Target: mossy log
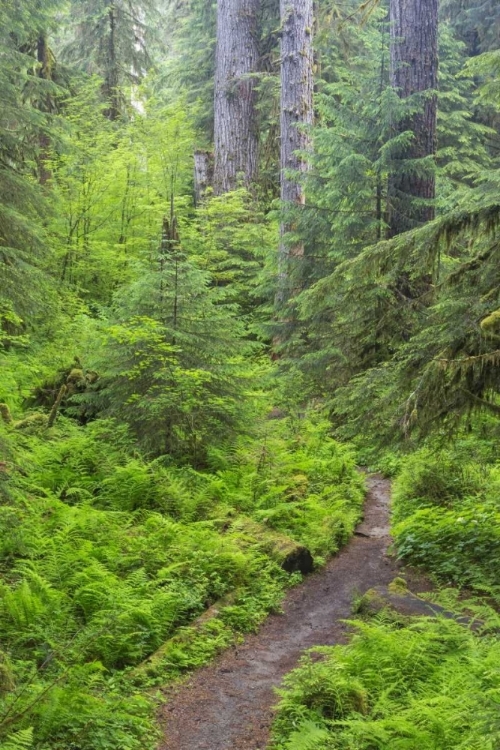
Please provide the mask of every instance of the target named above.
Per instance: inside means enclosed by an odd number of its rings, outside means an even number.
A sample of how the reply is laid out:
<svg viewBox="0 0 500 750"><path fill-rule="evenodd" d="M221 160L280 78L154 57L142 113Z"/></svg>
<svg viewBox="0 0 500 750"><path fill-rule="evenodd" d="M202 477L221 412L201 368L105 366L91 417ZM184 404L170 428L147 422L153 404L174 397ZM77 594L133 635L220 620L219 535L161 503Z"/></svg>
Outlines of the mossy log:
<svg viewBox="0 0 500 750"><path fill-rule="evenodd" d="M235 541L243 547L259 545L266 554L280 565L282 569L290 573L297 572L308 574L312 572L314 565L314 560L312 554L306 547L287 536L267 527L251 518L240 517L233 522L230 528L230 533L234 535Z"/></svg>
<svg viewBox="0 0 500 750"><path fill-rule="evenodd" d="M357 604L356 613L368 618L378 615L381 611L386 610L389 614L391 610L397 618L402 619L425 616L430 617L442 617L450 619L475 631L480 630L483 624L480 620L448 610L440 605L423 599L412 593L401 585L401 579L396 579L388 586L376 586L365 593Z"/></svg>
<svg viewBox="0 0 500 750"><path fill-rule="evenodd" d="M167 640L154 652L130 671L129 676L133 681L145 676L155 676L163 661L172 650L194 640L196 636L210 620L217 618L223 608L234 604L241 592L239 589L230 592L218 600L197 617L187 626Z"/></svg>
<svg viewBox="0 0 500 750"><path fill-rule="evenodd" d="M26 417L20 420L14 420L7 404L3 403L0 403L0 417L4 423L17 430L25 430L41 428L47 426L47 415L37 412L30 414Z"/></svg>
<svg viewBox="0 0 500 750"><path fill-rule="evenodd" d="M25 399L23 406L24 410L36 407L43 407L52 409L54 405L61 393L61 387L65 387L58 407L58 411L62 409L67 399L77 393L84 393L94 385L99 379L99 374L95 371L84 368L79 360L76 356L71 367L59 371L50 379L34 390L29 398Z"/></svg>
<svg viewBox="0 0 500 750"><path fill-rule="evenodd" d="M35 431L39 429L47 427L48 418L46 414L36 412L29 415L23 419L13 422L14 429L18 430Z"/></svg>

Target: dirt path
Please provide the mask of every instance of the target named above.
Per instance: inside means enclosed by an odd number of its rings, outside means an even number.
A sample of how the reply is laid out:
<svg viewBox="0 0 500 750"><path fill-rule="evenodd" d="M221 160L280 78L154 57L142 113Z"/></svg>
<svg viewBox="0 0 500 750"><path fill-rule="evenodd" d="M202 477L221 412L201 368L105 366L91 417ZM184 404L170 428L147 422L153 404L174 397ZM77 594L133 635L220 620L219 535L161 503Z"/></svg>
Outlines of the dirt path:
<svg viewBox="0 0 500 750"><path fill-rule="evenodd" d="M249 636L243 645L224 653L211 665L195 673L164 706L161 717L165 728L165 740L160 750L263 750L266 746L272 715L272 707L276 702L274 688L279 685L282 677L296 665L303 651L311 646L336 644L345 640L345 627L339 620L350 617L353 595L357 592L363 593L372 587L387 585L399 572L396 561L386 554L390 543L389 525L390 482L376 475L368 478L368 491L364 519L350 543L322 570L306 579L304 583L290 592L284 603L284 614L271 616L256 635Z"/></svg>

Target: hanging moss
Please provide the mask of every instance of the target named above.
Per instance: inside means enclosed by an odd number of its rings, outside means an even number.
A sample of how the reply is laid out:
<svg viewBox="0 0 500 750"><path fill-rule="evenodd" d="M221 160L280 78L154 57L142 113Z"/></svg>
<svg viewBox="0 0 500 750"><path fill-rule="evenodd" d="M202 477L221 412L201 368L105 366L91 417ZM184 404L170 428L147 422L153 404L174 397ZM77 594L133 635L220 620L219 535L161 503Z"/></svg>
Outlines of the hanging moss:
<svg viewBox="0 0 500 750"><path fill-rule="evenodd" d="M500 309L497 309L481 321L480 326L483 332L487 333L491 333L500 330Z"/></svg>

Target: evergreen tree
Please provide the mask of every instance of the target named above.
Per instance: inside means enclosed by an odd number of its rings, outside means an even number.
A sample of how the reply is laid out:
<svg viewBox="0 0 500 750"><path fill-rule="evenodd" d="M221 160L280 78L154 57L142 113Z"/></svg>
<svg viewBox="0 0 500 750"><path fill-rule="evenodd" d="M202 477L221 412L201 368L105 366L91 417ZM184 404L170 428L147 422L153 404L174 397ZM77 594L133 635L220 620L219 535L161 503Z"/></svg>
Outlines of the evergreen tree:
<svg viewBox="0 0 500 750"><path fill-rule="evenodd" d="M161 56L157 64L158 73L151 85L155 96L165 104L170 104L174 101L182 100L188 108L199 137L198 146L210 151L213 147L214 135L214 86L216 31L216 3L208 3L203 0L169 0L165 4L165 24L168 29L168 54Z"/></svg>
<svg viewBox="0 0 500 750"><path fill-rule="evenodd" d="M391 84L407 105L404 115L396 116L396 127L399 137L399 146L393 155L393 167L391 172L389 188L389 237L432 219L434 215L433 201L435 197L434 158L436 147L437 100L436 95L438 68L438 0L390 0L391 41Z"/></svg>
<svg viewBox="0 0 500 750"><path fill-rule="evenodd" d="M236 318L236 307L224 303L223 293L209 285L209 278L186 258L178 238L174 216L164 219L156 263L142 268L137 281L117 294L113 308L115 323L104 329L104 355L93 360L93 366L101 375L96 396L91 402L100 415L116 417L130 425L144 450L155 455L167 454L174 460L203 467L210 446L230 442L243 427L244 419L242 392L244 369L241 358L245 348L242 338L243 328Z"/></svg>
<svg viewBox="0 0 500 750"><path fill-rule="evenodd" d="M152 0L75 0L69 8L71 28L69 39L63 41L63 52L64 58L76 65L78 69L92 75L98 75L102 80L102 95L107 105L104 113L112 121L117 119L123 111L130 98L126 93L131 84L138 84L152 65L151 48L154 26L158 23L157 4Z"/></svg>
<svg viewBox="0 0 500 750"><path fill-rule="evenodd" d="M259 9L259 0L217 0L217 28L214 113L214 189L216 194L221 194L237 187L240 180L245 187L251 186L257 176L258 156L258 134L256 124L256 102L255 79L251 76L257 72L259 57L257 24Z"/></svg>
<svg viewBox="0 0 500 750"><path fill-rule="evenodd" d="M3 4L0 8L0 43L2 47L0 62L0 88L2 92L2 106L0 116L0 325L5 332L19 330L20 319L35 315L48 300L48 285L44 272L47 247L43 224L46 207L45 199L34 180L48 126L47 116L40 104L55 92L47 72L47 60L46 34L53 24L54 13L60 3L55 0L44 4L24 2Z"/></svg>
<svg viewBox="0 0 500 750"><path fill-rule="evenodd" d="M411 346L436 310L444 309L442 296L436 304L434 286L422 288L422 274L427 273L432 285L435 270L422 243L411 252L413 239L399 245L401 253L389 259L389 245L382 244L373 254L363 250L383 237L385 216L380 217L378 195L392 169L392 155L400 137L392 135L392 115L399 102L387 80L387 29L382 9L361 27L343 28L343 42L338 44L323 74L331 80L321 83L317 101L318 123L314 131L315 147L307 182L308 202L296 234L308 238L307 278L310 288L297 297L298 318L281 367L293 375L290 387L299 387L305 395L325 399L335 411L337 424L349 424L348 435L353 438L369 412L374 420L374 435L396 435L402 425L387 418L407 385L393 385L399 354ZM443 219L452 211L472 205L480 194L473 187L488 174L491 180L493 162L487 145L496 133L483 123L485 116L475 98L476 84L471 72L460 72L464 59L464 44L455 39L449 26L442 24L440 38L441 60L438 97L440 111L436 177L439 188L438 210ZM461 238L452 249L440 247L439 266L443 274L452 257L466 259ZM449 308L451 327L453 306L462 295L470 310L474 304L463 287ZM398 286L404 276L410 296L404 300ZM495 78L490 61L488 86L491 91ZM403 247L411 257L405 265ZM433 343L442 339L433 331Z"/></svg>

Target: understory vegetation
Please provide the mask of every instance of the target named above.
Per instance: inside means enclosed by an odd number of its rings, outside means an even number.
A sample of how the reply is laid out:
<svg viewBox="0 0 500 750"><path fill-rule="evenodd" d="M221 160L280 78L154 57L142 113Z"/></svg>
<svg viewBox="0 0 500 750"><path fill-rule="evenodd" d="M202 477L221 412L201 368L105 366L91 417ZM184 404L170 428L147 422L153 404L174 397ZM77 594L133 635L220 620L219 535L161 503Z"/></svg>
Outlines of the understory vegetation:
<svg viewBox="0 0 500 750"><path fill-rule="evenodd" d="M500 698L499 645L498 638L479 637L455 621L421 617L404 623L387 615L374 622L353 621L353 635L348 645L317 649L305 657L301 666L287 677L274 728L273 750L368 750L391 748L395 750L480 750L495 750L500 739L498 712Z"/></svg>
<svg viewBox="0 0 500 750"><path fill-rule="evenodd" d="M481 460L474 456L474 448L479 448L480 442L470 438L444 449L422 448L406 460L394 483L393 506L393 533L398 555L413 565L419 566L435 576L441 584L451 584L471 589L500 601L500 468L497 461L495 443L490 444L490 456L483 456Z"/></svg>
<svg viewBox="0 0 500 750"><path fill-rule="evenodd" d="M351 634L349 645L314 649L304 657L302 664L285 678L273 727L272 750L394 750L497 749L500 741L500 725L498 718L500 703L500 647L498 638L500 597L500 478L496 440L497 424L489 415L474 419L469 429L460 431L452 442L434 438L408 455L386 451L379 455L380 466L393 475L392 514L393 551L404 563L416 566L434 580L435 590L422 596L443 607L449 616L401 617L382 599L376 609L381 611L350 622ZM356 609L362 613L363 598ZM399 591L404 581L396 581Z"/></svg>
<svg viewBox="0 0 500 750"><path fill-rule="evenodd" d="M153 702L142 691L159 677L161 684L202 663L242 633L254 629L268 612L278 609L285 589L302 577L292 554L306 545L318 563L347 540L360 514L364 483L355 471L352 453L328 437L326 425L316 420L262 420L259 434L239 442L216 470L200 472L190 467L174 467L161 458L148 461L140 456L127 429L110 420L100 420L83 427L64 417L52 429L35 422L2 426L0 433L7 459L1 466L0 563L2 573L0 619L2 636L0 733L11 743L31 730L39 748L154 747ZM191 631L189 625L219 599L222 603L214 617ZM163 646L154 663L145 661Z"/></svg>
<svg viewBox="0 0 500 750"><path fill-rule="evenodd" d="M416 750L498 750L499 654L496 611L500 605L500 466L498 461L500 364L500 5L495 0L287 0L1 0L0 10L0 750L151 750L157 745L156 692L258 627L269 612L278 611L285 591L347 542L363 512L364 480L356 465L380 469L394 478L393 553L433 579L436 602L481 623L474 629L452 619L402 621L390 613L354 625L352 642L310 658L288 678L274 732L275 749Z"/></svg>

